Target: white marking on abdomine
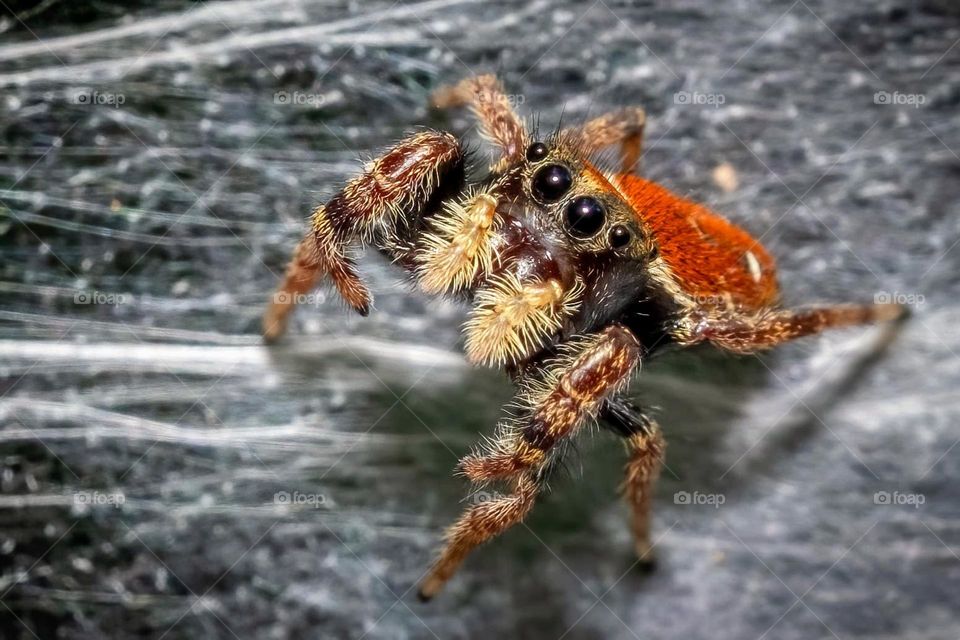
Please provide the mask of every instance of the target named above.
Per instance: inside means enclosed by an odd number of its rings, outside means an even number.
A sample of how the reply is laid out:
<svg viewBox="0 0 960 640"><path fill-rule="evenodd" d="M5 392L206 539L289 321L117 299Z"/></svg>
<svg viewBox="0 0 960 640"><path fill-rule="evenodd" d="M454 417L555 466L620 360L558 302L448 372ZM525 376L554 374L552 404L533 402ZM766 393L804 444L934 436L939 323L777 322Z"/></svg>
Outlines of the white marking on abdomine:
<svg viewBox="0 0 960 640"><path fill-rule="evenodd" d="M753 277L754 281L759 283L762 277L762 272L761 265L752 251L747 251L744 255L744 259L751 275Z"/></svg>

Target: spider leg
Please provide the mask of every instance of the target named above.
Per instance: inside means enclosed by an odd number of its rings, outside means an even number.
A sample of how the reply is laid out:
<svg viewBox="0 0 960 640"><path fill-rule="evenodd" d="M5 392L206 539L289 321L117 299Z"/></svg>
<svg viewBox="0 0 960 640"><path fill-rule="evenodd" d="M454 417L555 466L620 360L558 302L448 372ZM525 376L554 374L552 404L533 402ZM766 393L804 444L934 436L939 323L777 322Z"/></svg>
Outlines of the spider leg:
<svg viewBox="0 0 960 640"><path fill-rule="evenodd" d="M749 353L773 347L793 339L816 334L828 329L853 326L871 323L900 320L906 316L907 308L898 304L875 304L871 305L840 305L800 310L774 310L751 316L742 314L710 315L694 318L692 327L681 340L686 344L707 341L716 346L737 353Z"/></svg>
<svg viewBox="0 0 960 640"><path fill-rule="evenodd" d="M514 484L512 493L489 502L471 506L447 532L445 546L420 588L420 596L426 599L436 594L455 572L471 550L522 520L532 507L545 473L551 463L550 453L582 425L596 416L604 399L624 385L633 369L639 364L641 348L635 337L624 327L615 324L599 334L580 341L571 352L552 363L548 363L537 380L527 379L521 385L517 401L525 417L518 423L500 425L497 442L492 443L492 452L467 456L461 463L461 470L472 480L481 482L496 479L510 479Z"/></svg>
<svg viewBox="0 0 960 640"><path fill-rule="evenodd" d="M633 334L623 326L614 324L600 333L573 343L569 352L546 364L541 371L524 374L514 405L520 410L520 419L501 422L495 438L486 451L470 454L461 461L460 469L471 481L480 483L505 478L527 469L540 466L547 460L547 453L560 441L583 423L597 416L605 399L625 384L629 375L640 362L641 348Z"/></svg>
<svg viewBox="0 0 960 640"><path fill-rule="evenodd" d="M629 458L625 468L625 477L620 489L631 510L631 528L633 532L636 552L640 561L647 565L652 565L654 560L650 538L650 526L653 492L663 462L665 443L658 424L636 407L623 401L612 399L605 404L601 414L607 426L624 438Z"/></svg>
<svg viewBox="0 0 960 640"><path fill-rule="evenodd" d="M494 499L470 506L446 532L444 548L420 586L418 593L420 599L424 601L428 600L438 593L473 549L523 520L532 508L540 489L539 483L529 474L519 474L515 479L513 492L507 495L495 495Z"/></svg>
<svg viewBox="0 0 960 640"><path fill-rule="evenodd" d="M431 97L431 102L434 107L445 109L469 105L479 122L482 133L500 147L503 152L502 161L520 160L527 143L527 134L524 124L514 110L501 84L494 75L486 74L467 78L454 85L443 86L434 91Z"/></svg>
<svg viewBox="0 0 960 640"><path fill-rule="evenodd" d="M593 118L579 128L567 128L561 136L579 140L585 153L592 153L614 144L619 144L621 153L621 173L633 173L639 169L638 164L641 152L646 117L643 109L639 107L629 107Z"/></svg>
<svg viewBox="0 0 960 640"><path fill-rule="evenodd" d="M271 302L262 320L262 329L266 342L273 342L285 333L289 315L299 298L313 289L324 270L321 264L314 236L308 233L297 246L285 273L283 283L273 295Z"/></svg>
<svg viewBox="0 0 960 640"><path fill-rule="evenodd" d="M338 291L347 303L362 315L369 313L371 297L346 251L350 243L356 241L388 244L396 229L399 220L419 215L419 209L437 189L445 172L463 161L463 152L457 138L447 133L426 131L408 137L368 164L364 172L352 180L326 203L316 208L311 219L311 228L299 245L284 278L263 319L263 331L268 342L283 334L288 316L300 295L310 290L321 275L329 275Z"/></svg>

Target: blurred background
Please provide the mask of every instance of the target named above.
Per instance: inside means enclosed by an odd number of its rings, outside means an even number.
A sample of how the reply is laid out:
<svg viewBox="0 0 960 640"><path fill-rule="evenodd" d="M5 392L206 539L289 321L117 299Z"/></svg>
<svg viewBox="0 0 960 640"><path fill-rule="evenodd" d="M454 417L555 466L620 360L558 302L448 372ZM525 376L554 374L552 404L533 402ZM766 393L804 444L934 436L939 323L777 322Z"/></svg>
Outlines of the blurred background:
<svg viewBox="0 0 960 640"><path fill-rule="evenodd" d="M960 496L959 395L960 11L953 1L596 2L447 0L339 2L307 0L28 2L1 0L0 51L0 638L673 638L960 638ZM314 207L357 171L363 161L419 125L449 129L480 145L469 117L430 111L426 97L438 85L490 70L500 74L516 107L548 128L635 103L649 112L643 174L720 211L762 238L780 263L786 302L897 300L913 307L913 317L894 340L877 328L832 333L758 357L731 358L706 350L668 355L645 366L632 395L656 410L669 442L654 523L660 566L651 576L635 571L625 512L616 494L624 451L608 433L586 433L530 519L470 558L456 579L429 605L417 603L413 591L443 531L472 498L452 467L481 435L490 433L512 391L500 373L468 368L460 352L461 307L412 292L403 275L369 251L362 265L377 297L374 314L361 320L324 292L297 312L286 341L272 349L261 346L258 317Z"/></svg>

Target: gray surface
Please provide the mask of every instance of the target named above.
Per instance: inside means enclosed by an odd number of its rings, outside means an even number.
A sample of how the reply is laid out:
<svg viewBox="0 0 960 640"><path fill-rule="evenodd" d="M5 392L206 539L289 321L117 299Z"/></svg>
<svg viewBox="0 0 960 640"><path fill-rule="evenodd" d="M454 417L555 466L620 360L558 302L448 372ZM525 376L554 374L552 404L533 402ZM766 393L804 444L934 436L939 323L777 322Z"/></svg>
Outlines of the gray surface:
<svg viewBox="0 0 960 640"><path fill-rule="evenodd" d="M46 11L22 24L0 21L0 256L0 638L467 638L958 638L960 573L958 293L960 168L957 109L960 98L960 22L947 3L570 3L322 3L264 0L190 6L169 1L134 14L107 2L76 27ZM695 352L667 357L647 366L634 393L658 410L670 443L656 520L660 570L648 578L633 571L625 516L615 494L622 454L613 437L589 434L528 522L474 556L440 598L425 607L411 596L443 526L458 514L466 487L449 472L480 434L490 432L511 389L495 372L465 367L457 340L463 309L407 292L400 274L370 255L364 263L378 298L370 319L353 318L330 299L299 311L286 346L268 352L259 345L256 321L313 204L357 170L358 160L423 123L466 131L467 119L428 113L424 98L439 83L498 69L528 114L538 109L545 127L636 102L650 112L645 174L716 208L763 237L779 261L788 302L869 300L882 291L923 298L909 324L887 351L872 358L878 331L848 331L802 342L755 360ZM279 491L325 496L319 508L287 509L273 501ZM123 507L76 505L77 491L124 494ZM721 161L735 167L741 187L724 194L710 177ZM679 490L724 496L720 508L674 504ZM275 91L320 93L323 106L276 104ZM875 505L878 490L924 497L922 507ZM876 91L924 95L923 106L875 104ZM71 103L77 91L124 96L120 107ZM724 96L721 107L677 102L677 91ZM104 304L77 304L80 291Z"/></svg>

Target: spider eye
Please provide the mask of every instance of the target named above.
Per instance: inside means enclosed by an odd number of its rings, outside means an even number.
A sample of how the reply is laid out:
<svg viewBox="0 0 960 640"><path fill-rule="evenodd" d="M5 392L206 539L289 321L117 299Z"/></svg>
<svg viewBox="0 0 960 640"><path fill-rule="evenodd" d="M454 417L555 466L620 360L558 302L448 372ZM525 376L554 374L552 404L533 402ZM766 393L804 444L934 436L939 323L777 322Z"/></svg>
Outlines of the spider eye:
<svg viewBox="0 0 960 640"><path fill-rule="evenodd" d="M540 201L544 203L551 203L560 200L569 189L572 183L572 177L569 170L565 166L557 164L550 164L539 169L534 175L532 181L532 187L533 195Z"/></svg>
<svg viewBox="0 0 960 640"><path fill-rule="evenodd" d="M628 228L622 225L616 225L610 229L609 238L610 247L617 249L625 247L631 240L631 234Z"/></svg>
<svg viewBox="0 0 960 640"><path fill-rule="evenodd" d="M587 196L583 196L574 199L568 205L566 211L567 222L571 235L581 238L587 238L596 234L604 224L605 212L603 205L594 198Z"/></svg>
<svg viewBox="0 0 960 640"><path fill-rule="evenodd" d="M526 149L526 159L531 162L537 162L545 158L548 154L548 147L543 142L534 142Z"/></svg>

